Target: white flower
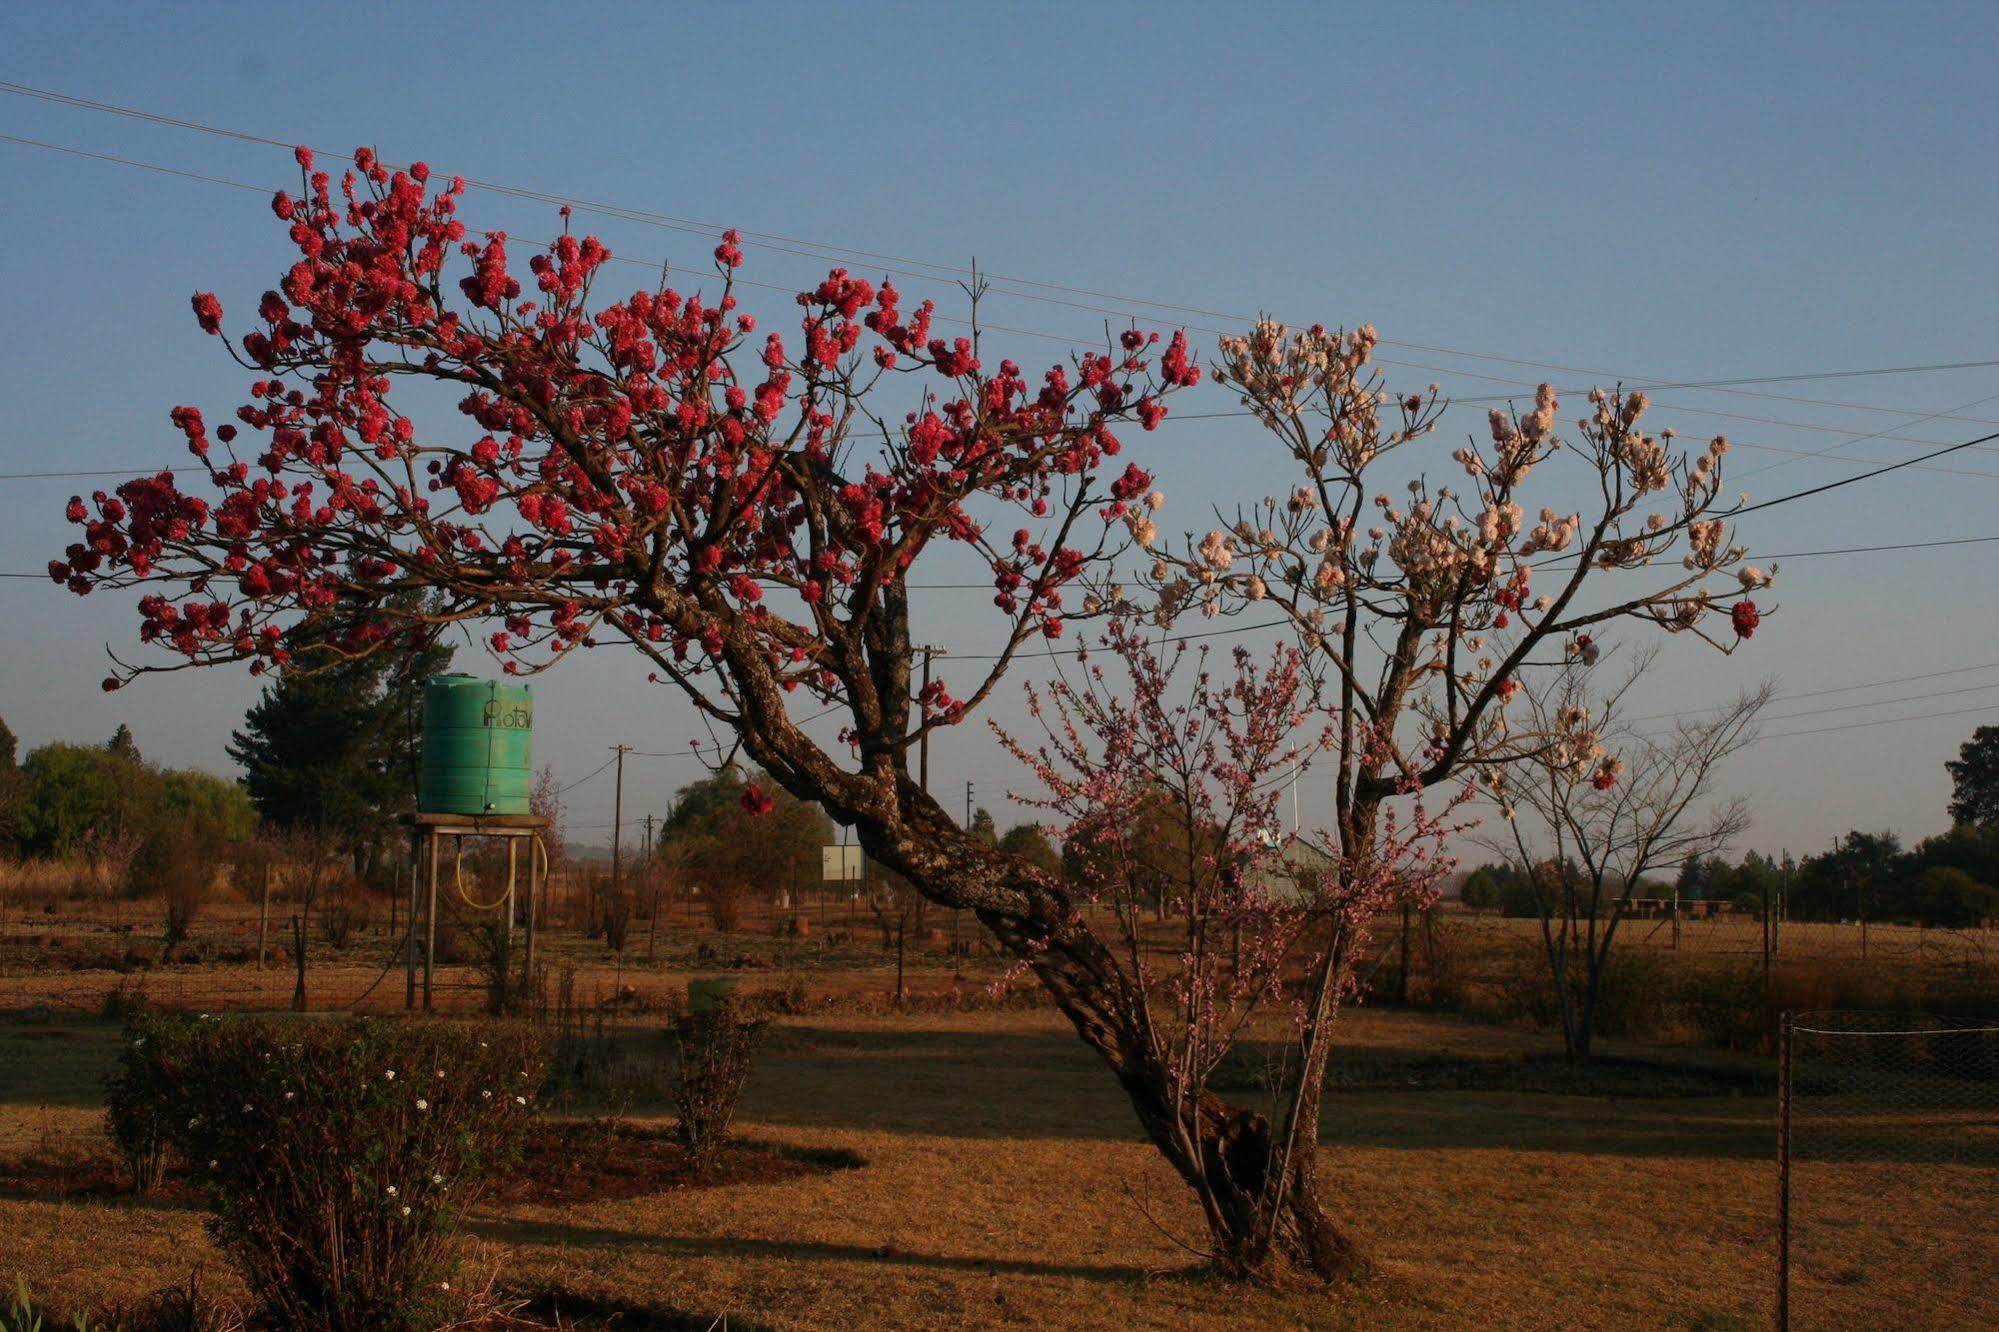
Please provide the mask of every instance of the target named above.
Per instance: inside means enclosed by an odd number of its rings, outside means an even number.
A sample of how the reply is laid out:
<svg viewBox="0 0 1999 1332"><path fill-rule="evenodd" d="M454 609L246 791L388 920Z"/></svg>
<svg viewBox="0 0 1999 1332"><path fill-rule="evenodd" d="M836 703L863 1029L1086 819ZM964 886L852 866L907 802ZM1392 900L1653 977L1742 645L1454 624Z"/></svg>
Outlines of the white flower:
<svg viewBox="0 0 1999 1332"><path fill-rule="evenodd" d="M435 1185L442 1185L444 1176L440 1173L434 1173L431 1178L431 1182Z"/></svg>
<svg viewBox="0 0 1999 1332"><path fill-rule="evenodd" d="M435 1074L436 1078L442 1080L445 1076L444 1070L438 1069Z"/></svg>
<svg viewBox="0 0 1999 1332"><path fill-rule="evenodd" d="M288 1101L294 1098L294 1093L290 1091L286 1091L284 1094L284 1099Z"/></svg>
<svg viewBox="0 0 1999 1332"><path fill-rule="evenodd" d="M492 1093L488 1090L482 1090L481 1095L483 1099L491 1100Z"/></svg>
<svg viewBox="0 0 1999 1332"><path fill-rule="evenodd" d="M524 1096L517 1095L515 1098L517 1104L523 1106L527 1104L526 1100Z"/></svg>
<svg viewBox="0 0 1999 1332"><path fill-rule="evenodd" d="M386 1188L386 1195L392 1197L397 1196L398 1191L396 1186L391 1185Z"/></svg>
<svg viewBox="0 0 1999 1332"><path fill-rule="evenodd" d="M411 1208L407 1205L403 1205L400 1209L400 1215L406 1217L411 1214Z"/></svg>
<svg viewBox="0 0 1999 1332"><path fill-rule="evenodd" d="M396 1072L392 1069L386 1071L385 1078L392 1081L396 1078Z"/></svg>
<svg viewBox="0 0 1999 1332"><path fill-rule="evenodd" d="M426 1111L429 1107L429 1103L426 1099L418 1098L415 1103L417 1111Z"/></svg>
<svg viewBox="0 0 1999 1332"><path fill-rule="evenodd" d="M253 1109L252 1105L249 1103L245 1103L243 1107L243 1113L252 1113Z"/></svg>

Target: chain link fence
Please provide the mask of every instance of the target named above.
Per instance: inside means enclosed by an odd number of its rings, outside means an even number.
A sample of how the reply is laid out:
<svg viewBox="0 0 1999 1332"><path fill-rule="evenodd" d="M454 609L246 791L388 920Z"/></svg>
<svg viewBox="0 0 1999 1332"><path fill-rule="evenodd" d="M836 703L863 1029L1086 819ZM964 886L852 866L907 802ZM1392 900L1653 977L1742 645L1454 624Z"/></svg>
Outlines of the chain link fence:
<svg viewBox="0 0 1999 1332"><path fill-rule="evenodd" d="M1903 1013L1817 1012L1787 1015L1784 1020L1779 1115L1780 1199L1779 1328L1999 1328L1999 1026Z"/></svg>

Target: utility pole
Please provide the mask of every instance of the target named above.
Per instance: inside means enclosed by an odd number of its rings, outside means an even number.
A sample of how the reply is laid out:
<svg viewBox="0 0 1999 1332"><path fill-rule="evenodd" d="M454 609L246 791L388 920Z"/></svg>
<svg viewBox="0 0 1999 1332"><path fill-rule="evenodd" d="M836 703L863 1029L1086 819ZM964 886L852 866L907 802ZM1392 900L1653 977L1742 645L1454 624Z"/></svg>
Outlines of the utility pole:
<svg viewBox="0 0 1999 1332"><path fill-rule="evenodd" d="M648 962L656 959L655 947L658 912L657 894L653 887L653 869L652 836L655 817L649 813L644 818L644 831L643 892L647 902L648 914L648 931L647 954Z"/></svg>
<svg viewBox="0 0 1999 1332"><path fill-rule="evenodd" d="M918 713L920 730L919 741L919 784L927 796L928 791L928 752L929 730L920 704ZM932 679L932 658L937 655L947 655L941 647L925 645L913 649L922 654L921 699L928 699ZM901 1001L901 942L899 937L898 944L898 1005ZM924 899L919 898L917 905L919 931L923 926ZM956 940L959 912L954 907L952 919L954 945Z"/></svg>
<svg viewBox="0 0 1999 1332"><path fill-rule="evenodd" d="M974 782L968 779L966 783L966 811L965 828L969 834L973 825ZM955 954L960 947L960 938L961 910L954 908L952 918L952 949Z"/></svg>
<svg viewBox="0 0 1999 1332"><path fill-rule="evenodd" d="M622 832L622 779L624 758L630 747L623 744L612 745L616 755L616 770L614 802L612 891L616 893L622 890L621 836ZM590 922L586 922L586 932L590 927Z"/></svg>
<svg viewBox="0 0 1999 1332"><path fill-rule="evenodd" d="M914 651L922 655L921 697L927 697L932 681L932 656L944 654L944 649L928 645L916 647ZM929 730L924 726L919 737L919 781L923 791L928 792L928 750Z"/></svg>

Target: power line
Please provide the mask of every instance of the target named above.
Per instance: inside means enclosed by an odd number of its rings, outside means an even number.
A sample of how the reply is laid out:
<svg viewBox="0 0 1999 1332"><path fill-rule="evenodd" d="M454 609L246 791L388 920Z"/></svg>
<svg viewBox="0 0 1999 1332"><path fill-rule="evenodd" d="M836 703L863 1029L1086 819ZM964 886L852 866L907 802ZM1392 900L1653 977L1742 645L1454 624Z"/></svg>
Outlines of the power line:
<svg viewBox="0 0 1999 1332"><path fill-rule="evenodd" d="M1730 380L1676 381L1650 385L1629 385L1634 390L1710 389L1732 393L1725 385L1744 382L1770 383L1821 378L1845 378L1999 366L1999 360L1935 363L1928 365L1851 369L1789 376L1757 376ZM17 136L0 135L0 140L263 194L264 188L243 182ZM1916 443L1926 442L1890 433L1892 429L1854 437L1823 450L1796 450L1744 440L1731 441L1738 447L1792 455L1791 461L1814 458L1870 465L1874 460L1848 459L1836 453L1850 444L1876 438ZM47 99L181 127L198 129L258 143L285 147L279 140L206 126L48 92ZM1515 385L1524 390L1530 383L1451 367L1442 367L1382 357L1380 363L1447 376L1458 375ZM1678 404L1673 411L1757 422L1793 429L1818 429L1800 423ZM1471 358L1521 364L1565 371L1573 367L1415 344L1383 342L1387 345L1403 345ZM71 478L129 475L123 468L82 471L0 474L0 480ZM980 328L1065 343L1078 341L1070 335L981 321ZM1167 415L1165 422L1252 418L1256 413L1245 410ZM1754 395L1848 410L1897 411L1858 404L1834 403L1787 395ZM1514 400L1518 394L1452 398L1444 406L1459 408ZM556 195L481 182L479 187L554 202L576 203ZM795 295L791 286L738 277L733 280L741 285ZM1991 424L1990 420L1938 412L1911 418L1911 422L1927 420L1960 420ZM41 97L46 91L0 82L0 90ZM655 270L659 265L629 256L614 254L612 260ZM1925 469L1944 473L1999 478L1999 474L1953 469ZM966 326L970 321L939 315L939 321ZM1897 465L1912 466L1921 460L1911 460ZM1748 476L1771 469L1752 469ZM1207 332L1224 332L1218 329L1201 328ZM1968 405L1991 400L1983 397ZM1566 394L1581 390L1563 389Z"/></svg>
<svg viewBox="0 0 1999 1332"><path fill-rule="evenodd" d="M997 273L978 274L976 268L815 241L778 233L738 228L739 234L763 248L823 261L846 255L904 267L898 275L934 283L980 275L990 281L1224 320L1241 327L1251 321L1246 315ZM1999 365L1999 360L1947 362L1927 365L1814 372L1795 376L1752 376L1703 381L1658 379L1647 384L1645 377L1422 343L1383 339L1381 344L1467 359L1625 381L1639 380L1630 386L1656 392L1698 389L1743 396L1773 398L1851 410L1890 412L1894 409L1753 392L1747 385L1984 368ZM576 198L555 192L468 177L467 186L532 201L561 204L615 218L711 238L725 229L721 224L632 206ZM294 145L278 138L157 113L9 81L0 81L0 92L234 140L290 150ZM257 186L9 136L13 142L254 190ZM1092 305L996 286L996 294L1126 318L1136 315L1131 309ZM1230 330L1188 324L1195 331L1224 333ZM1467 371L1414 366L1443 373L1474 374ZM326 152L328 158L352 161L346 153ZM1528 381L1501 379L1529 387Z"/></svg>
<svg viewBox="0 0 1999 1332"><path fill-rule="evenodd" d="M1807 453L1802 457L1823 459L1837 456L1852 445L1874 439L1903 439L1907 437L1891 434L1895 430L1903 426L1917 425L1944 417L1971 407L1979 406L1998 398L1998 393L1973 399L1949 409L1911 416L1896 425L1865 434L1851 436L1841 441ZM1792 464L1802 459L1789 459L1750 469L1743 477L1753 476Z"/></svg>
<svg viewBox="0 0 1999 1332"><path fill-rule="evenodd" d="M559 795L581 785L599 775L610 767L616 758L606 761L598 767L583 777L562 785L557 788L555 793Z"/></svg>
<svg viewBox="0 0 1999 1332"><path fill-rule="evenodd" d="M175 470L180 464L168 462L163 464L132 464L116 468L0 473L0 482L63 479L104 478L129 478L162 470ZM1729 439L1731 447L1811 458L1857 466L1886 466L1883 460L1787 448L1738 439ZM1255 414L1246 412L1210 412L1164 417L1162 424L1177 424L1199 420L1226 418L1241 419ZM1955 468L1921 468L1928 472L1999 480L1999 473ZM1445 407L1466 407L1476 400L1459 399L1444 403ZM1910 443L1931 443L1927 441L1907 439ZM1905 437L1881 436L1898 439Z"/></svg>
<svg viewBox="0 0 1999 1332"><path fill-rule="evenodd" d="M1999 687L1999 682L1985 684L1870 701L1836 705L1773 716L1760 720L1775 721L1789 720L1810 716L1858 710L1874 707L1988 691Z"/></svg>
<svg viewBox="0 0 1999 1332"><path fill-rule="evenodd" d="M1999 661L1942 670L1895 677L1835 687L1830 687L1772 696L1771 702L1788 702L1903 683L1934 679L1999 668ZM1634 723L1675 718L1705 709L1682 709L1674 711L1620 719L1628 723ZM1882 700L1882 702L1907 701L1903 700Z"/></svg>
<svg viewBox="0 0 1999 1332"><path fill-rule="evenodd" d="M1794 552L1768 554L1757 557L1772 560L1806 558L1867 553L1875 553L1944 547L1999 541L1999 534L1975 537L1961 538Z"/></svg>
<svg viewBox="0 0 1999 1332"><path fill-rule="evenodd" d="M1772 561L1940 548L1999 541L1999 534L1982 536L1790 552L1772 552L1756 557ZM911 582L905 585L912 590L966 590L987 591L994 590L994 584L987 582ZM30 571L0 571L0 578L46 580L49 576L46 572ZM646 754L650 756L675 757L679 755ZM986 660L997 659L989 655ZM1232 630L1215 632L1237 632Z"/></svg>
<svg viewBox="0 0 1999 1332"><path fill-rule="evenodd" d="M1937 718L1968 715L1976 713L1989 713L1992 709L1990 704L1982 706L1918 714L1908 717L1883 719L1796 731L1778 732L1760 737L1758 743L1768 740L1798 736L1820 734L1919 721Z"/></svg>
<svg viewBox="0 0 1999 1332"><path fill-rule="evenodd" d="M1877 477L1936 458L1951 454L1999 439L1999 431L1963 442L1947 446L1914 458L1880 467L1870 471L1744 507L1728 516L1733 518L1815 495Z"/></svg>

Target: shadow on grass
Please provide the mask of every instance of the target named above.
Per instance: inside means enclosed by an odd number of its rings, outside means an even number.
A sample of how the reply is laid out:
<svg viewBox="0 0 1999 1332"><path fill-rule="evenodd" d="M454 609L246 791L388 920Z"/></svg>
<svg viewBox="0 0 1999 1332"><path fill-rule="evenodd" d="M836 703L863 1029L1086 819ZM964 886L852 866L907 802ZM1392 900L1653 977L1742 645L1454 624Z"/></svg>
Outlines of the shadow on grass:
<svg viewBox="0 0 1999 1332"><path fill-rule="evenodd" d="M1069 1278L1106 1282L1135 1282L1157 1275L1142 1266L1043 1262L1034 1260L941 1255L912 1252L892 1246L862 1246L813 1241L770 1240L730 1236L663 1236L608 1228L482 1217L469 1222L465 1229L485 1239L511 1244L642 1251L678 1258L766 1259L796 1262L833 1263L869 1263L910 1268L983 1274Z"/></svg>
<svg viewBox="0 0 1999 1332"><path fill-rule="evenodd" d="M1663 1096L1625 1094L1659 1071L1571 1083L1521 1056L1469 1059L1413 1044L1356 1046L1342 1052L1324 1117L1326 1143L1386 1150L1498 1150L1664 1158L1773 1159L1775 1143L1774 1098L1764 1093L1758 1064L1690 1051L1669 1061ZM1049 1024L1000 1030L930 1026L918 1015L907 1028L794 1018L776 1032L750 1082L742 1115L773 1126L857 1130L978 1140L1017 1138L1137 1143L1142 1140L1132 1108L1098 1059L1064 1027ZM117 1030L107 1023L0 1027L0 1104L98 1108L102 1103L101 1080L115 1059ZM1920 1139L1935 1139L1939 1150L1920 1153L1971 1165L1999 1165L1999 1150L1962 1144L1952 1128L1890 1117L1859 1126L1839 1145L1846 1159L1907 1160ZM1736 1083L1727 1094L1693 1095L1700 1077ZM1246 1106L1265 1108L1257 1091L1227 1093ZM1604 1094L1568 1094L1571 1086L1599 1088Z"/></svg>
<svg viewBox="0 0 1999 1332"><path fill-rule="evenodd" d="M723 1327L735 1332L771 1332L767 1325L729 1314L696 1313L662 1304L633 1302L612 1297L583 1295L557 1285L502 1292L502 1296L525 1301L511 1316L545 1321L559 1328L616 1328L626 1332L643 1329L661 1332L710 1332Z"/></svg>
<svg viewBox="0 0 1999 1332"><path fill-rule="evenodd" d="M791 1028L758 1066L743 1114L770 1124L930 1134L959 1138L1049 1138L1138 1142L1141 1135L1131 1106L1095 1057L1066 1031L1010 1032ZM1394 1149L1490 1149L1654 1156L1768 1158L1774 1150L1773 1098L1730 1086L1725 1094L1689 1095L1691 1078L1674 1078L1667 1098L1567 1094L1522 1085L1512 1071L1530 1066L1518 1057L1478 1062L1508 1076L1468 1076L1460 1064L1457 1080L1472 1085L1409 1085L1404 1074L1441 1067L1434 1051L1369 1045L1343 1056L1334 1080L1349 1085L1325 1101L1324 1118L1327 1143ZM1227 1093L1242 1104L1263 1109L1264 1095L1246 1089ZM1642 1079L1623 1078L1602 1082L1607 1088L1642 1085Z"/></svg>

